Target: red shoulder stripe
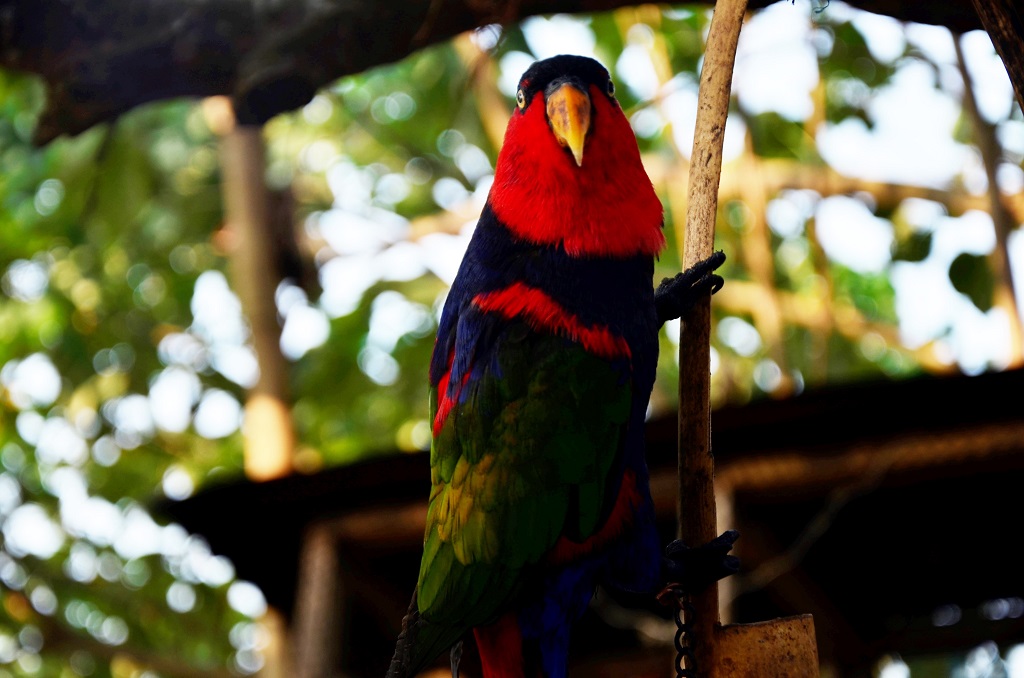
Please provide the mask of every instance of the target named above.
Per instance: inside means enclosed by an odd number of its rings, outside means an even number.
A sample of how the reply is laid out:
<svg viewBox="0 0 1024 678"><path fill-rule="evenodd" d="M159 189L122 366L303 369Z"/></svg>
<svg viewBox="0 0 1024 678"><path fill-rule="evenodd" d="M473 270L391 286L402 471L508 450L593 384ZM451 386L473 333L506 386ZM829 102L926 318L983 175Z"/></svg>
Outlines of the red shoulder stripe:
<svg viewBox="0 0 1024 678"><path fill-rule="evenodd" d="M432 429L434 437L437 437L440 433L446 420L458 399L462 389L468 380L471 370L465 374L459 387L453 398L448 393L452 366L454 359L454 350L449 355L447 370L441 378L438 384L437 389L438 407L435 415Z"/></svg>
<svg viewBox="0 0 1024 678"><path fill-rule="evenodd" d="M449 367L439 382L437 389L438 405L433 424L433 433L434 437L438 436L454 404L455 399L449 397L448 393L448 389L451 372Z"/></svg>
<svg viewBox="0 0 1024 678"><path fill-rule="evenodd" d="M587 326L542 290L517 282L502 290L477 295L472 302L481 310L498 313L506 318L523 317L534 329L542 329L580 343L588 351L598 356L608 358L631 357L630 347L625 339L603 326Z"/></svg>

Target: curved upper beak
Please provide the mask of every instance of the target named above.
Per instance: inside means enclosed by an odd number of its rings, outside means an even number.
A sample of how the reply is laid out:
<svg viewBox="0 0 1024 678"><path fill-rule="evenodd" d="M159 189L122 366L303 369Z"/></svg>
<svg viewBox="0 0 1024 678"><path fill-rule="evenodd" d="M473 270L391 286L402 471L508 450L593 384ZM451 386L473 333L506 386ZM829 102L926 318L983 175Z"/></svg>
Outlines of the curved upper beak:
<svg viewBox="0 0 1024 678"><path fill-rule="evenodd" d="M569 148L578 166L582 166L584 145L591 120L591 101L588 94L572 84L565 83L546 96L546 108L548 120L557 139L562 146Z"/></svg>

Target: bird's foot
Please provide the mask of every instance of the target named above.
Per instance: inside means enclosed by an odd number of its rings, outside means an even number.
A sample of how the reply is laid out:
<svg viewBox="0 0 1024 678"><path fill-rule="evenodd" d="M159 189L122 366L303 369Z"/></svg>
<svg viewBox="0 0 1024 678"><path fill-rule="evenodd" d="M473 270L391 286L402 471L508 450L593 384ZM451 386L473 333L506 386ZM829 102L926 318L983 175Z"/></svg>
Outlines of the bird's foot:
<svg viewBox="0 0 1024 678"><path fill-rule="evenodd" d="M450 655L452 678L459 678L459 666L463 652L463 641L459 640L456 644L452 646Z"/></svg>
<svg viewBox="0 0 1024 678"><path fill-rule="evenodd" d="M729 530L704 545L693 548L689 547L681 540L675 540L666 547L663 559L663 576L670 588L677 588L687 592L700 591L715 582L737 572L739 568L739 558L728 554L740 534L735 530Z"/></svg>
<svg viewBox="0 0 1024 678"><path fill-rule="evenodd" d="M665 278L655 291L655 302L660 323L682 317L703 295L716 293L724 284L723 278L713 272L726 260L724 252L718 250L709 257L671 278Z"/></svg>

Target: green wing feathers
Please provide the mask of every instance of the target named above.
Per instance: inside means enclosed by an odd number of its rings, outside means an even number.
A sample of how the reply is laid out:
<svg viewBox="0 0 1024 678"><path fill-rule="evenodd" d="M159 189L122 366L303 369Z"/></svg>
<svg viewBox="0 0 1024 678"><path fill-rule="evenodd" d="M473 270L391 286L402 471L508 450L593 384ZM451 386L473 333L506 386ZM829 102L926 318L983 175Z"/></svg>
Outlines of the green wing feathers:
<svg viewBox="0 0 1024 678"><path fill-rule="evenodd" d="M628 368L593 355L562 339L523 330L514 326L498 339L485 368L465 382L462 402L451 412L433 442L431 453L432 485L418 588L419 613L432 622L458 624L464 629L490 622L521 583L523 571L541 561L562 535L580 541L595 532L606 509L608 475L621 449L630 410L631 395ZM437 392L432 397L431 417L437 412Z"/></svg>

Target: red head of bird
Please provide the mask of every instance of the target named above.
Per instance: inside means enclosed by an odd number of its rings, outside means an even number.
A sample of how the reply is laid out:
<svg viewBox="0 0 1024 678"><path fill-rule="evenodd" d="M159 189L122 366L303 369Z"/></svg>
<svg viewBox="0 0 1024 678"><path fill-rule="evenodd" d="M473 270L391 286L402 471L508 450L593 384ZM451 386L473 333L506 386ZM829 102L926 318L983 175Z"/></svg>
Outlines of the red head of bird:
<svg viewBox="0 0 1024 678"><path fill-rule="evenodd" d="M636 254L656 255L663 248L662 207L642 164L634 133L614 94L614 86L607 70L592 58L564 55L535 63L521 78L516 96L517 104L508 125L489 200L497 218L519 237L537 244L563 245L571 256L628 256Z"/></svg>

